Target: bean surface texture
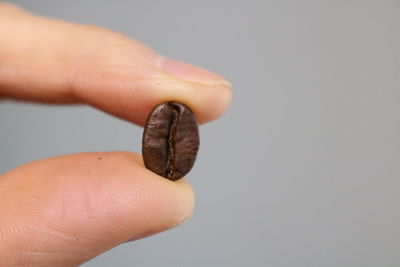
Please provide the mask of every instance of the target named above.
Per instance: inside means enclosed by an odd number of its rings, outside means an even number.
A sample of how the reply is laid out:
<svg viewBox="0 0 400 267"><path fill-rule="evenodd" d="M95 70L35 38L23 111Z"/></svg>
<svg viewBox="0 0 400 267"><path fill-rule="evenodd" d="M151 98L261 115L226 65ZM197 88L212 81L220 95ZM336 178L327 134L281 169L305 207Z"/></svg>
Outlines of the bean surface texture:
<svg viewBox="0 0 400 267"><path fill-rule="evenodd" d="M181 178L191 170L195 161L199 147L199 136L198 125L194 113L186 106L177 102L165 102L155 107L150 114L145 125L142 142L142 149L144 164L150 170L162 176L171 180L176 180Z"/></svg>

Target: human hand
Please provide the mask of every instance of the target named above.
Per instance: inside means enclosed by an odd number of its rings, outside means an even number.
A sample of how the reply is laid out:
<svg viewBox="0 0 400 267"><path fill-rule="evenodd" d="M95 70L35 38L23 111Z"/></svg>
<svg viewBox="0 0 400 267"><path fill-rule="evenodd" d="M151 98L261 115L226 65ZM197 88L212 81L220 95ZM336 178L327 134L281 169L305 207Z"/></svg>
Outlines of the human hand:
<svg viewBox="0 0 400 267"><path fill-rule="evenodd" d="M100 152L75 154L41 160L18 168L0 176L0 266L76 266L122 243L151 235L178 225L191 215L194 203L193 191L184 179L174 182L160 177L144 168L140 155L124 152ZM0 3L0 98L6 98L51 103L85 103L118 117L140 125L144 123L147 115L153 107L163 101L174 100L187 104L195 112L200 124L220 117L230 103L230 84L216 75L192 66L162 58L145 46L124 36L96 27L79 25L33 16L12 5Z"/></svg>

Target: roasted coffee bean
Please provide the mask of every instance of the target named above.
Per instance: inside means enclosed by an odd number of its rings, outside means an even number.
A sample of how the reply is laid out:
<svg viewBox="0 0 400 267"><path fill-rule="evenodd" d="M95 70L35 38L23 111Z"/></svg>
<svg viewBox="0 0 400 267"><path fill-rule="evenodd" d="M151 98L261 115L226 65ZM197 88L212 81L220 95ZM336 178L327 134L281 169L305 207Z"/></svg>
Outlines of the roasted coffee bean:
<svg viewBox="0 0 400 267"><path fill-rule="evenodd" d="M177 102L165 102L155 107L150 114L145 125L142 142L142 151L145 166L150 170L162 176L171 180L176 180L181 178L191 170L195 161L199 146L199 135L197 122L194 113L186 106Z"/></svg>

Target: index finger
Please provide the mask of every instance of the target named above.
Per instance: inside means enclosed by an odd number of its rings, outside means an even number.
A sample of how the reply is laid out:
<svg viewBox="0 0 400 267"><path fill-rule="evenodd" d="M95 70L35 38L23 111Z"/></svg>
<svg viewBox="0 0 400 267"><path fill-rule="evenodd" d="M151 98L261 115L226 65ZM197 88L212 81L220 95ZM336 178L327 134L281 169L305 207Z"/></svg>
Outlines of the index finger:
<svg viewBox="0 0 400 267"><path fill-rule="evenodd" d="M124 36L96 27L79 25L31 15L12 5L0 3L0 97L52 103L86 103L111 114L138 124L143 124L149 111L160 102L173 100L189 105L196 114L199 122L203 123L217 118L225 111L230 102L231 94L229 82L212 73L185 63L167 59L158 55L152 50L140 43Z"/></svg>

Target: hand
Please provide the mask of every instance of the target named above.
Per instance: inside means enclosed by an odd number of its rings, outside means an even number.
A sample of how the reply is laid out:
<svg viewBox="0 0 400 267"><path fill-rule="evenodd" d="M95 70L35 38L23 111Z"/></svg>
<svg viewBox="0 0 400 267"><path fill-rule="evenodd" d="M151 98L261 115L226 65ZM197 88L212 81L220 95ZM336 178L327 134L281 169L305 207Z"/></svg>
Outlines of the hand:
<svg viewBox="0 0 400 267"><path fill-rule="evenodd" d="M184 179L174 182L160 177L144 168L140 155L124 152L101 152L68 155L42 160L20 167L0 176L0 266L76 266L121 243L151 235L178 225L191 215L194 203L194 197L190 187ZM151 109L158 103L169 100L177 100L191 107L201 123L215 119L224 112L230 101L230 84L216 75L190 65L163 58L142 44L123 36L97 27L79 25L33 16L10 4L0 3L0 97L49 103L85 103L123 119L142 125Z"/></svg>

